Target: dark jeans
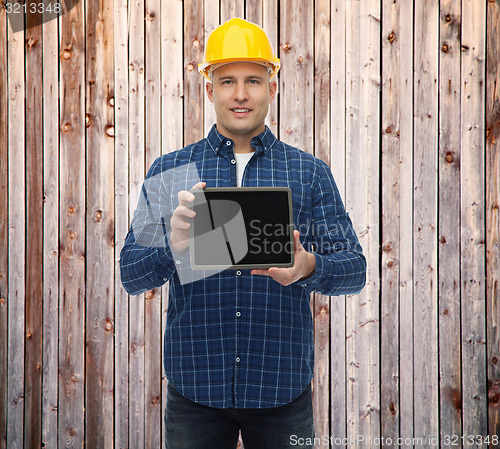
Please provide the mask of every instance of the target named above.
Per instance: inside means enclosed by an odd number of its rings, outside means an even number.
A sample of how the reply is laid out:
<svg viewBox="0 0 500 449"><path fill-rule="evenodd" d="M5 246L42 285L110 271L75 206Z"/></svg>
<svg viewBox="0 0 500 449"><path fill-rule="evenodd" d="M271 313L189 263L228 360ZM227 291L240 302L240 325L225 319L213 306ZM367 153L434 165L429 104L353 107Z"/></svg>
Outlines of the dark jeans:
<svg viewBox="0 0 500 449"><path fill-rule="evenodd" d="M183 396L169 384L167 391L167 401L165 417L166 434L165 439L167 449L236 449L240 429L245 449L257 449L312 448L311 444L299 446L298 442L310 443L314 437L312 400L310 384L299 397L290 403L276 408L258 409L218 409L195 403Z"/></svg>

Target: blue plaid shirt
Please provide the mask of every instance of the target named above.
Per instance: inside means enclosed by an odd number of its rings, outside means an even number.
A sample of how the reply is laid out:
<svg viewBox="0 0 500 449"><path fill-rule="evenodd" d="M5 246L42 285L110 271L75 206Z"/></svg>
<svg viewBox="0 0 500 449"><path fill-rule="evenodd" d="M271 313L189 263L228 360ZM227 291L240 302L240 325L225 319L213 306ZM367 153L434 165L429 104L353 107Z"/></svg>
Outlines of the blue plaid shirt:
<svg viewBox="0 0 500 449"><path fill-rule="evenodd" d="M189 283L181 283L177 274L175 260L168 244L169 216L162 221L162 245L152 245L137 241L132 225L120 255L121 280L128 293L136 295L170 281L165 341L164 366L168 380L184 396L198 403L218 408L268 408L286 404L298 397L312 379L314 354L313 323L310 307L310 293L314 291L327 295L356 294L365 286L366 261L328 165L310 154L279 141L266 126L265 131L252 139L251 144L255 151L244 172L242 186L288 186L292 192L294 227L300 231L300 239L305 249L315 253L316 271L312 276L284 287L270 277L250 274L250 270L226 270L212 276ZM154 161L145 180L186 164L195 163L201 179L210 187L237 186L236 169L232 141L221 135L214 126L206 138L182 149L162 156Z"/></svg>

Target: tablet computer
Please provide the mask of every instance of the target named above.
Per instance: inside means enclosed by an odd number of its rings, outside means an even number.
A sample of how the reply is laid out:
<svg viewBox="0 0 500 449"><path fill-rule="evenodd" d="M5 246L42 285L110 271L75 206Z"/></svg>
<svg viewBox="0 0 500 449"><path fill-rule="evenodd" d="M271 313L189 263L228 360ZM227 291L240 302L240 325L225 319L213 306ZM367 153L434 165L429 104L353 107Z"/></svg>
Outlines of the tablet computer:
<svg viewBox="0 0 500 449"><path fill-rule="evenodd" d="M291 190L286 187L230 187L228 188L208 188L190 190L196 196L192 206L197 215L191 220L190 233L190 260L191 268L197 270L220 269L263 269L273 267L291 267L294 263L293 216Z"/></svg>

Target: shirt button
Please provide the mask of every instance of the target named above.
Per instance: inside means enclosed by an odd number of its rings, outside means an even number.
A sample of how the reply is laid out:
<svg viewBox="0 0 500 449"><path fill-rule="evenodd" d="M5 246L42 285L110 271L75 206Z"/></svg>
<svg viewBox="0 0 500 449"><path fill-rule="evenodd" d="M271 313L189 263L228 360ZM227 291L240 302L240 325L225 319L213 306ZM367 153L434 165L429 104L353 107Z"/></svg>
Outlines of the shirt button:
<svg viewBox="0 0 500 449"><path fill-rule="evenodd" d="M228 146L232 145L231 144L231 140L230 142L229 140L224 143Z"/></svg>
<svg viewBox="0 0 500 449"><path fill-rule="evenodd" d="M240 358L238 357L236 357L236 362L239 363L240 362Z"/></svg>
<svg viewBox="0 0 500 449"><path fill-rule="evenodd" d="M237 311L239 312L236 312L236 316L239 317L241 316L241 312Z"/></svg>
<svg viewBox="0 0 500 449"><path fill-rule="evenodd" d="M181 263L178 259L175 263L178 265Z"/></svg>
<svg viewBox="0 0 500 449"><path fill-rule="evenodd" d="M243 273L239 270L235 272L237 273L236 274L239 276Z"/></svg>
<svg viewBox="0 0 500 449"><path fill-rule="evenodd" d="M232 159L231 162L232 164L236 164L236 160L234 159Z"/></svg>
<svg viewBox="0 0 500 449"><path fill-rule="evenodd" d="M165 281L169 280L167 278L163 278L163 281L167 282Z"/></svg>
<svg viewBox="0 0 500 449"><path fill-rule="evenodd" d="M307 284L302 284L302 287L305 287L303 288L307 287Z"/></svg>

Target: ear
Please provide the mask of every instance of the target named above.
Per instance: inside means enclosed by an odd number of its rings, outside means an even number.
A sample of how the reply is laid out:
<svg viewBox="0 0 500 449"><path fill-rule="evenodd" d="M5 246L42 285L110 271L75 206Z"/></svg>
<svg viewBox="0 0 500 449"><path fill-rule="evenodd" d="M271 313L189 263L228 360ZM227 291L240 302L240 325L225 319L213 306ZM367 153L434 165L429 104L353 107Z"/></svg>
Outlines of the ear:
<svg viewBox="0 0 500 449"><path fill-rule="evenodd" d="M208 98L211 103L214 103L213 98L213 84L211 83L206 83L206 91Z"/></svg>
<svg viewBox="0 0 500 449"><path fill-rule="evenodd" d="M277 91L277 84L276 80L272 80L269 84L270 94L270 102L272 102L276 95Z"/></svg>

